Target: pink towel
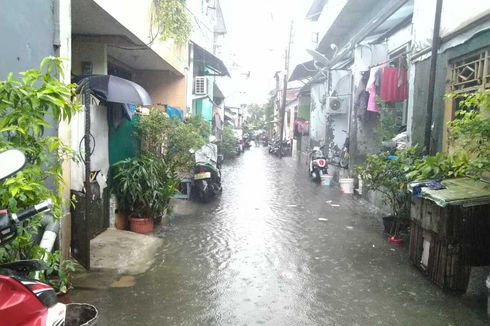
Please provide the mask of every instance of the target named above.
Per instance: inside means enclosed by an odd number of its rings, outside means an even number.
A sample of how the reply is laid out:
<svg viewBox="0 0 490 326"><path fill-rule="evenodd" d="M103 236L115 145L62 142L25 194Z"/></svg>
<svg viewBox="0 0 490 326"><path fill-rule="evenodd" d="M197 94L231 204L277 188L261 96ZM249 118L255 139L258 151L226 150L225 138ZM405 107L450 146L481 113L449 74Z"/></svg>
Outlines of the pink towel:
<svg viewBox="0 0 490 326"><path fill-rule="evenodd" d="M377 70L381 67L377 66L370 69L370 75L367 83L366 90L369 94L369 98L367 108L368 111L375 112L380 112L380 111L376 103L376 92L375 81L375 77Z"/></svg>

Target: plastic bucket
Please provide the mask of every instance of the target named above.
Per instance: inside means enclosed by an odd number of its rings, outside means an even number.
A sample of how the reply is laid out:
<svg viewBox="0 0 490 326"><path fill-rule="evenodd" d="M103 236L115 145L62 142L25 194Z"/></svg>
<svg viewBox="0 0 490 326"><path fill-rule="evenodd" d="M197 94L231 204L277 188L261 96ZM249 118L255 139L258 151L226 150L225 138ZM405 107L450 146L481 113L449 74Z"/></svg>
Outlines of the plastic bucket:
<svg viewBox="0 0 490 326"><path fill-rule="evenodd" d="M340 178L339 181L340 187L342 191L343 192L347 194L353 194L354 190L354 179L350 178Z"/></svg>
<svg viewBox="0 0 490 326"><path fill-rule="evenodd" d="M331 186L332 182L333 176L329 175L322 175L321 178L321 184L324 186Z"/></svg>
<svg viewBox="0 0 490 326"><path fill-rule="evenodd" d="M66 305L66 314L64 326L84 326L95 325L98 317L98 312L96 308L92 305L83 303L75 303Z"/></svg>

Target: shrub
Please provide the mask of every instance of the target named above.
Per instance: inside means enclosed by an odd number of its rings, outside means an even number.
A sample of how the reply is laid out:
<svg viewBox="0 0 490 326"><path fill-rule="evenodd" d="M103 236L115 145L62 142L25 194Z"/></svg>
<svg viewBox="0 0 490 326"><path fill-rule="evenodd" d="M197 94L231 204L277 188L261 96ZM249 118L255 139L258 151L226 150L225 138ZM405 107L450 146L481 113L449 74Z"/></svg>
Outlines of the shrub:
<svg viewBox="0 0 490 326"><path fill-rule="evenodd" d="M11 73L6 80L0 82L0 150L16 148L24 152L27 158L27 163L23 170L12 177L4 181L0 190L0 207L4 207L13 212L25 209L50 197L55 205L52 211L55 218L62 218L62 201L59 195L62 191L63 186L62 165L63 161L72 157L72 152L58 137L46 135L46 131L54 126L47 121L58 122L69 119L81 106L74 100L75 90L75 85L67 85L56 78L62 73L62 60L54 57L47 57L42 60L39 69L32 69L21 73L22 78L16 80ZM0 249L0 262L6 262L21 259L42 259L45 253L36 245L32 245L32 238L38 231L40 215L18 226L18 236L12 243ZM48 261L52 266L59 263L60 255L55 252L53 258ZM62 268L57 268L58 273L64 272ZM60 288L66 287L66 284L59 284Z"/></svg>
<svg viewBox="0 0 490 326"><path fill-rule="evenodd" d="M410 200L406 185L413 180L408 175L414 167L414 165L420 158L421 152L418 147L410 147L403 151L397 152L395 157L391 157L386 153L368 155L367 159L363 165L356 167L356 171L363 180L363 184L368 190L380 192L383 196L384 203L389 206L398 222L402 219L408 218L408 213Z"/></svg>
<svg viewBox="0 0 490 326"><path fill-rule="evenodd" d="M229 126L225 126L224 130L223 131L223 137L221 145L221 151L224 157L226 158L230 158L235 156L236 154L235 150L236 146L236 138L233 129Z"/></svg>

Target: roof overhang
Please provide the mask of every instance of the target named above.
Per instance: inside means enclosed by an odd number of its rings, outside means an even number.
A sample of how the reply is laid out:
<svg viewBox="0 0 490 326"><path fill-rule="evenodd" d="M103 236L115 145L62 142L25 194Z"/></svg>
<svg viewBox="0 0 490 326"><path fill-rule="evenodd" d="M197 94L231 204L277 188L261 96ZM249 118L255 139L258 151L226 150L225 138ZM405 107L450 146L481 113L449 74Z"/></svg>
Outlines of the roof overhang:
<svg viewBox="0 0 490 326"><path fill-rule="evenodd" d="M307 13L305 19L315 21L317 21L319 18L325 5L328 0L314 0Z"/></svg>
<svg viewBox="0 0 490 326"><path fill-rule="evenodd" d="M72 32L74 41L81 41L99 43L107 45L107 56L114 58L131 68L138 70L168 70L182 76L182 74L145 43L119 22L109 13L92 0L86 0L82 1L72 1Z"/></svg>
<svg viewBox="0 0 490 326"><path fill-rule="evenodd" d="M215 72L214 76L230 76L229 72L222 60L217 57L213 54L209 52L202 47L195 43L193 43L194 54L193 58L194 62L200 64L209 68Z"/></svg>
<svg viewBox="0 0 490 326"><path fill-rule="evenodd" d="M332 49L331 44L335 44L339 50L347 46L355 46L353 42L358 42L373 32L385 22L389 20L400 8L408 3L412 3L413 9L413 0L392 0L388 2L376 0L350 0L343 8L332 25L325 34L319 44L318 50L329 58L331 58L335 55L341 54L340 50L338 54L336 50Z"/></svg>

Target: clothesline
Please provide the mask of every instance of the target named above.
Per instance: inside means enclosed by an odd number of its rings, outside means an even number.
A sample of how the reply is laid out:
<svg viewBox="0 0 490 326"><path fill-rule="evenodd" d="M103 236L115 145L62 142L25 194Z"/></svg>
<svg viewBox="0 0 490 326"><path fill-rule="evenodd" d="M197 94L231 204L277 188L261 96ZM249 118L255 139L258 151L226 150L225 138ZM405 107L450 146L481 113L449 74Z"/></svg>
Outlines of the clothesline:
<svg viewBox="0 0 490 326"><path fill-rule="evenodd" d="M401 58L406 56L406 54L400 54L395 57L380 63L374 64L376 65L371 65L368 67L369 69L383 65L389 63L393 62L393 61L401 59Z"/></svg>

